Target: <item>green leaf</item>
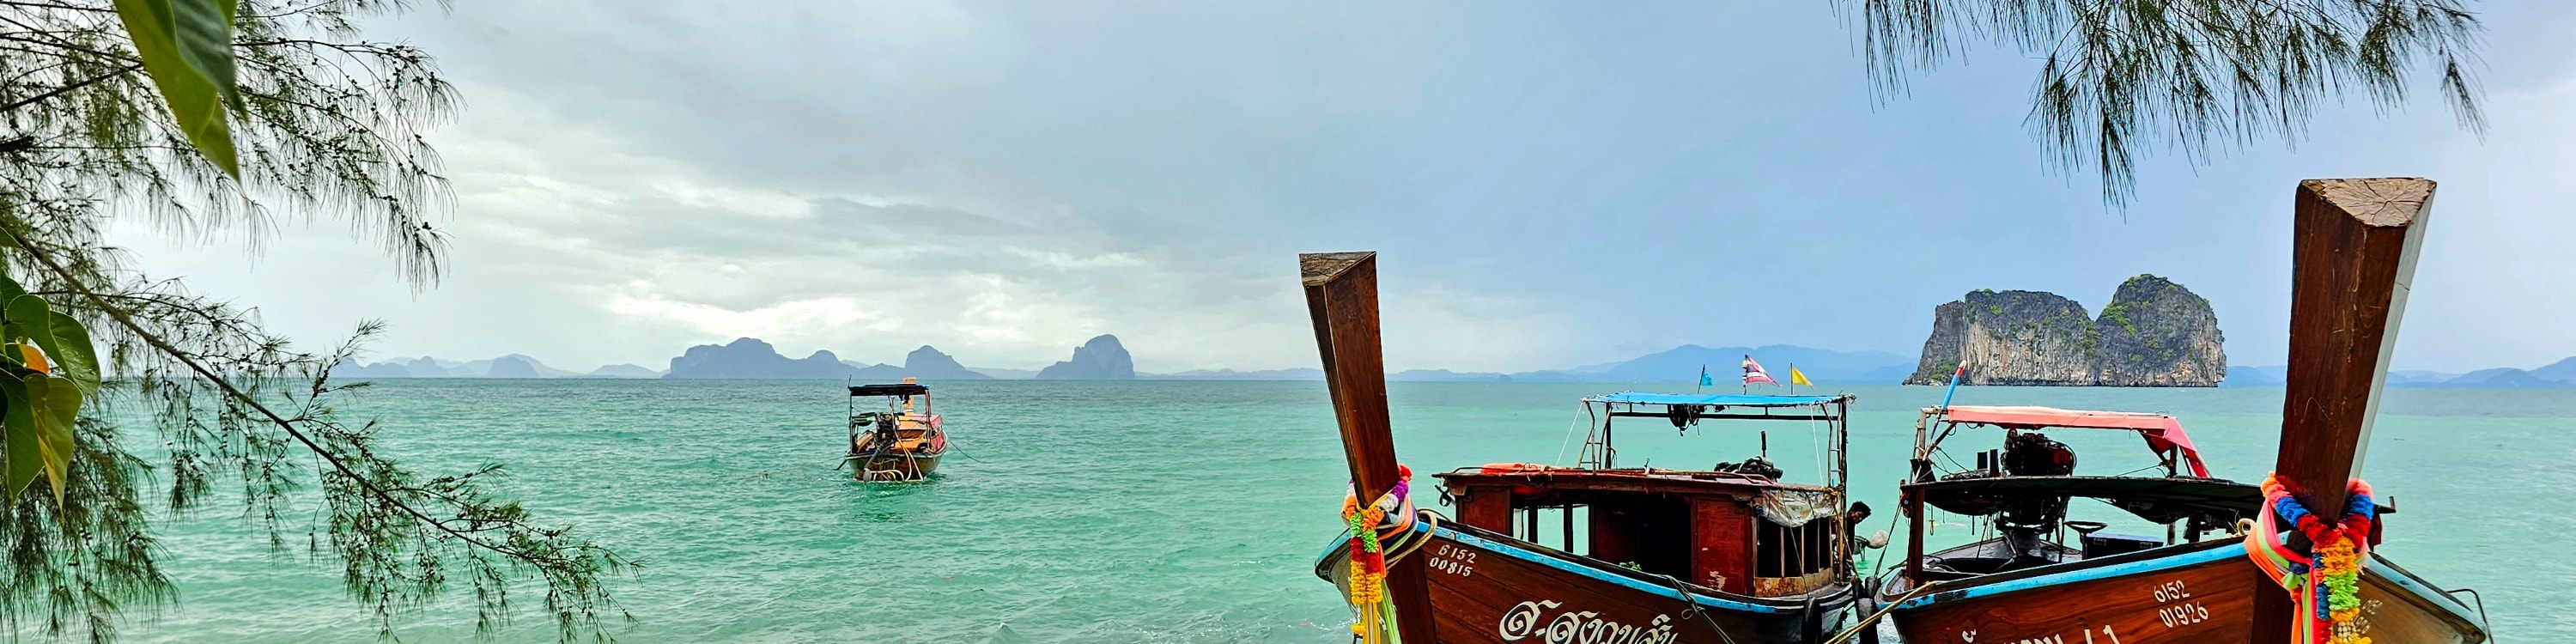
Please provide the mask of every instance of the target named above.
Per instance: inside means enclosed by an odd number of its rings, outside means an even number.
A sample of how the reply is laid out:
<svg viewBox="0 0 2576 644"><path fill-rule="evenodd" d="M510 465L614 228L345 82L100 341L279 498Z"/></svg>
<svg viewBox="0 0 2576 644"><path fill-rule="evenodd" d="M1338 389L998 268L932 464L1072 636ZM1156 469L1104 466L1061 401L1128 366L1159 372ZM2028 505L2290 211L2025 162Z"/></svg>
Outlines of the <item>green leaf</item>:
<svg viewBox="0 0 2576 644"><path fill-rule="evenodd" d="M5 434L7 495L12 500L30 484L38 474L44 471L44 451L41 446L40 428L35 419L29 392L23 381L5 373L0 373L0 434Z"/></svg>
<svg viewBox="0 0 2576 644"><path fill-rule="evenodd" d="M27 292L23 287L7 274L7 266L5 261L0 261L0 304L27 294ZM0 235L0 239L6 239L6 235ZM6 256L0 256L0 260L4 260Z"/></svg>
<svg viewBox="0 0 2576 644"><path fill-rule="evenodd" d="M115 7L147 71L162 94L177 124L200 153L231 177L239 178L237 155L229 130L228 110L241 111L231 44L234 4L231 0L115 0Z"/></svg>
<svg viewBox="0 0 2576 644"><path fill-rule="evenodd" d="M29 396L31 415L37 429L36 435L44 473L51 484L57 505L63 501L69 463L73 454L75 435L75 424L83 398L80 388L69 379L55 376L39 376L26 379L24 385Z"/></svg>
<svg viewBox="0 0 2576 644"><path fill-rule="evenodd" d="M5 309L0 309L0 329L5 329L10 340L23 338L51 338L50 328L54 315L47 303L41 297L32 295L20 295L6 300Z"/></svg>
<svg viewBox="0 0 2576 644"><path fill-rule="evenodd" d="M52 312L51 334L43 336L33 336L55 366L54 373L71 380L85 397L96 397L102 378L94 344L84 325L77 320L61 312Z"/></svg>

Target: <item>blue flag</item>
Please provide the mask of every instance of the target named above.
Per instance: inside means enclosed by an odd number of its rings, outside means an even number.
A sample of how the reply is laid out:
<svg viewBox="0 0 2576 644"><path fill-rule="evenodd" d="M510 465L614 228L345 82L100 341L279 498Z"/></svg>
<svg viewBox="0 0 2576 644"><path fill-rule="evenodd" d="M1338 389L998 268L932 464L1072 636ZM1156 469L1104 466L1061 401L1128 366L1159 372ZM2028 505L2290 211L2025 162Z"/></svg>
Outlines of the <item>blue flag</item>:
<svg viewBox="0 0 2576 644"><path fill-rule="evenodd" d="M1699 384L1702 386L1713 386L1713 378L1703 370Z"/></svg>

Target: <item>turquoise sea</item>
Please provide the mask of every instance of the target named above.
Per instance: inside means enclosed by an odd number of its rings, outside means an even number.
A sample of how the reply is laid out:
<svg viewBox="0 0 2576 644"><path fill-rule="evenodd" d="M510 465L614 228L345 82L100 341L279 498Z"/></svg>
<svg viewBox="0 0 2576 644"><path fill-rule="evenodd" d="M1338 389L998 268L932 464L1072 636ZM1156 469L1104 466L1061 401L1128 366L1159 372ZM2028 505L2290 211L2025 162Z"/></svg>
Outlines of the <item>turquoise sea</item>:
<svg viewBox="0 0 2576 644"><path fill-rule="evenodd" d="M625 642L1347 642L1346 613L1330 585L1311 575L1312 559L1335 534L1346 475L1320 382L934 382L938 405L959 446L928 485L859 484L833 468L843 441L841 382L810 381L396 380L357 394L344 407L386 421L382 448L421 470L456 470L494 461L512 472L501 486L547 519L569 523L647 564L618 582L618 598L635 619L612 632ZM2559 604L2576 572L2565 544L2576 529L2576 392L2393 390L2378 422L2364 474L2398 505L2383 552L2442 586L2479 588L2502 642L2576 641L2576 615ZM271 551L255 525L222 507L168 523L166 566L182 585L179 607L125 628L129 642L363 642L375 639L368 613L345 598L331 563ZM1572 462L1579 396L1625 389L1673 391L1672 386L1502 383L1394 383L1390 392L1401 458L1421 474L1496 461ZM2176 413L2222 477L2258 479L2271 463L2281 390L1964 388L1959 404L2025 404ZM1890 509L1917 407L1938 403L1939 388L1875 386L1846 388L1858 396L1851 458L1861 499ZM1713 425L1688 437L1644 421L1619 432L1622 463L1691 468L1750 455L1761 441L1758 424ZM463 592L404 620L395 635L405 642L470 641L474 615ZM2122 472L2149 458L2135 437L2057 433L2080 450L2086 472ZM1773 423L1769 449L1793 478L1815 474L1814 444L1804 423ZM541 614L525 613L498 641L547 641L552 630Z"/></svg>

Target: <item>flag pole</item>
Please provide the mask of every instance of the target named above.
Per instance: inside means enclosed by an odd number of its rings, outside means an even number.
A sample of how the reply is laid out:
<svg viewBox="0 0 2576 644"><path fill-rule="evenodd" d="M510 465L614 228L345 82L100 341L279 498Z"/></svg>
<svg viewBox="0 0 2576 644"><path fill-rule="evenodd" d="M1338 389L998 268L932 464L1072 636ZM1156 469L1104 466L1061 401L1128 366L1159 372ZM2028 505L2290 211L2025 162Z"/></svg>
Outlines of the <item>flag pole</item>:
<svg viewBox="0 0 2576 644"><path fill-rule="evenodd" d="M1705 364L1703 364L1699 379L1695 381L1694 394L1702 393L1702 389L1709 381L1708 375Z"/></svg>
<svg viewBox="0 0 2576 644"><path fill-rule="evenodd" d="M1946 418L1951 402L1960 383L1964 378L1965 364L1958 365L1949 383L1948 391L1945 395L1941 408L1942 417Z"/></svg>
<svg viewBox="0 0 2576 644"><path fill-rule="evenodd" d="M1797 376L1798 372L1794 363L1789 363L1790 369L1792 376L1788 386L1790 396L1796 394L1795 389L1797 381Z"/></svg>

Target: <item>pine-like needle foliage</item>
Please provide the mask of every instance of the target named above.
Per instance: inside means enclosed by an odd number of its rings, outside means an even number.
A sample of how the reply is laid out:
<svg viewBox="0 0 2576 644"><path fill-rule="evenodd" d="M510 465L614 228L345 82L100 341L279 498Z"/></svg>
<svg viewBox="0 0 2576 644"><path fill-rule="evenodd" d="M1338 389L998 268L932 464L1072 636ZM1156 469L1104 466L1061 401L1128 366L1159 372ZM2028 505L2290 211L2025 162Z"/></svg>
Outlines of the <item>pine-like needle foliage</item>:
<svg viewBox="0 0 2576 644"><path fill-rule="evenodd" d="M1862 32L1867 67L1882 98L1904 92L1908 74L1928 71L1980 41L2014 48L2043 60L2026 122L2060 168L2098 170L2105 202L2123 206L2134 191L2135 152L2158 141L2179 149L2195 163L2206 162L2214 141L2242 146L2274 135L2295 146L2318 106L2357 90L2384 112L2405 102L2410 72L2437 74L2439 90L2462 126L2484 133L2472 69L2481 23L2459 0L1841 0L1860 4L1856 28Z"/></svg>
<svg viewBox="0 0 2576 644"><path fill-rule="evenodd" d="M444 241L426 222L448 200L437 157L419 133L446 121L457 101L428 55L410 46L365 40L356 20L408 8L401 0L244 0L238 5L234 45L243 110L232 123L242 181L232 181L198 155L174 124L143 70L110 0L0 0L0 263L21 283L91 329L112 380L82 419L62 506L21 498L1 511L0 638L113 640L120 621L179 600L158 561L151 503L180 515L238 497L240 510L281 553L299 550L339 564L346 589L390 635L396 619L455 589L471 590L486 630L506 622L521 591L542 590L542 606L563 640L603 636L601 614L617 615L603 580L629 562L565 527L546 524L485 486L498 465L450 475L416 473L375 448L376 424L341 420L330 402L345 386L330 379L330 368L350 358L355 343L327 353L306 353L261 326L255 311L143 274L124 250L104 245L102 231L121 221L143 222L180 238L259 246L277 219L341 219L363 241L384 249L411 288L435 283ZM315 276L317 288L348 288L330 276Z"/></svg>

